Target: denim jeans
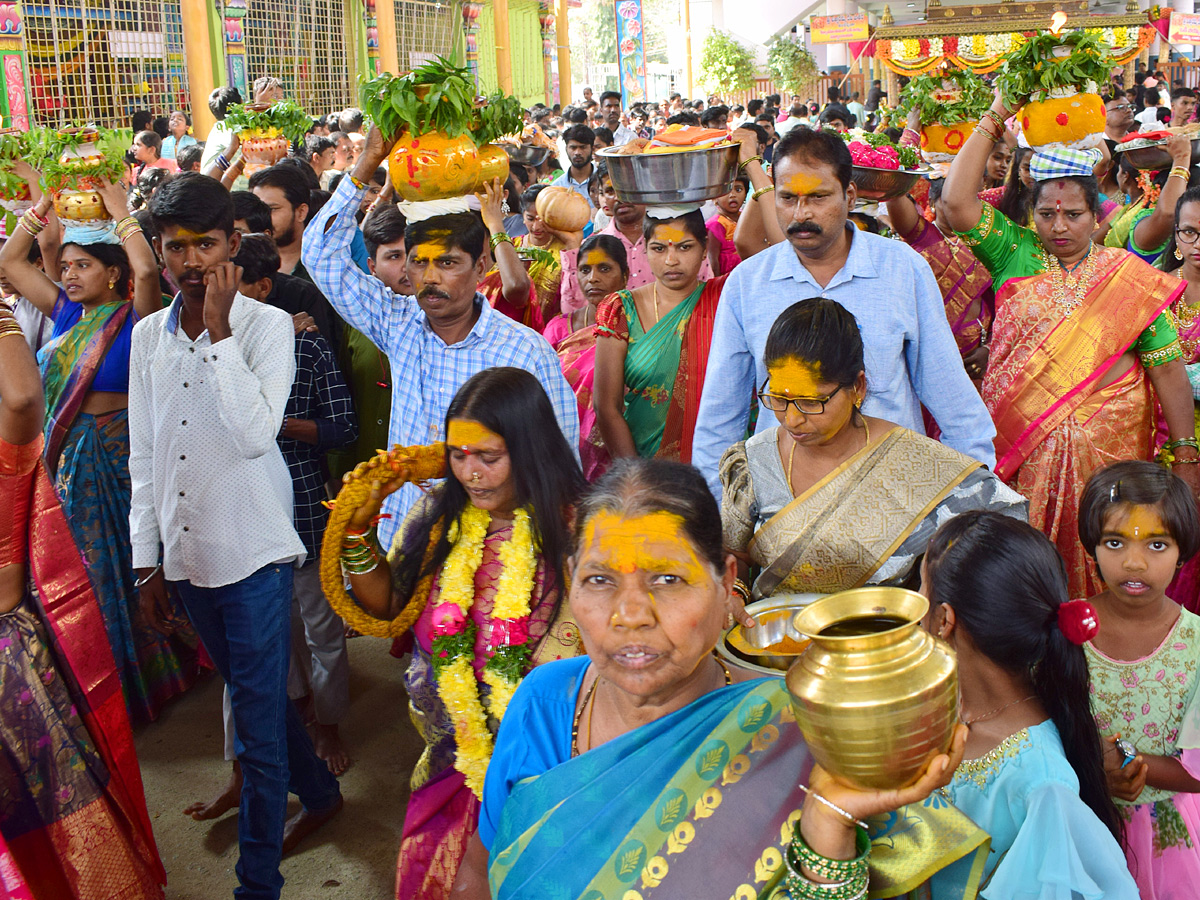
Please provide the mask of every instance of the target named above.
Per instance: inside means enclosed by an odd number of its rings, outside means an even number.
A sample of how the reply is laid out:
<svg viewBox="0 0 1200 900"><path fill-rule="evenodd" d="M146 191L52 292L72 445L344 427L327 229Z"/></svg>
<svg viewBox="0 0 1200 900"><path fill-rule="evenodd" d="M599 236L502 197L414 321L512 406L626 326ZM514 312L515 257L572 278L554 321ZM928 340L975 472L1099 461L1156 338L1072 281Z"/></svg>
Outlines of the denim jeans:
<svg viewBox="0 0 1200 900"><path fill-rule="evenodd" d="M236 869L240 884L233 896L242 900L277 900L284 881L279 871L288 791L297 794L305 810L322 811L336 805L340 793L337 781L317 754L293 704L288 700L286 690L290 645L290 622L293 570L289 564L272 564L234 584L218 588L198 588L185 581L177 583L180 599L213 661L229 688L237 736L235 749L244 777L238 824L240 856Z"/></svg>

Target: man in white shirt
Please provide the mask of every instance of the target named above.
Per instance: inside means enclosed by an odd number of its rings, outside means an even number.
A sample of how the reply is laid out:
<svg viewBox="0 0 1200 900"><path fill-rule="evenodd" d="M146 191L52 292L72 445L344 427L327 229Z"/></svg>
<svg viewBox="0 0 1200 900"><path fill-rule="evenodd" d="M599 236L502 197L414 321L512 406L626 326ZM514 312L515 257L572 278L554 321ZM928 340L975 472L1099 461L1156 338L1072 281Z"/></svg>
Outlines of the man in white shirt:
<svg viewBox="0 0 1200 900"><path fill-rule="evenodd" d="M1134 117L1139 124L1139 131L1147 132L1157 130L1161 127L1159 120L1160 94L1156 88L1148 88L1145 95L1145 108Z"/></svg>
<svg viewBox="0 0 1200 900"><path fill-rule="evenodd" d="M231 196L215 179L188 172L161 186L150 204L157 250L180 289L171 306L138 322L132 337L129 400L132 547L143 615L158 628L170 580L230 691L237 736L236 749L244 774L239 817L238 898L277 900L284 881L278 869L282 853L335 814L343 803L336 779L316 753L296 709L287 698L292 572L305 558L305 548L293 525L292 481L276 440L295 373L292 319L287 313L237 293L241 271L230 260L238 245ZM288 789L300 796L302 811L285 823Z"/></svg>
<svg viewBox="0 0 1200 900"><path fill-rule="evenodd" d="M621 119L622 111L620 93L613 91L606 91L600 94L600 107L604 120L604 124L613 132L614 146L620 147L638 137L634 131L623 124Z"/></svg>
<svg viewBox="0 0 1200 900"><path fill-rule="evenodd" d="M208 100L209 108L217 121L210 130L205 142L201 163L201 171L206 171L218 157L226 152L231 144L232 134L223 122L231 104L242 104L243 100L237 88L226 86L215 88L210 94Z"/></svg>

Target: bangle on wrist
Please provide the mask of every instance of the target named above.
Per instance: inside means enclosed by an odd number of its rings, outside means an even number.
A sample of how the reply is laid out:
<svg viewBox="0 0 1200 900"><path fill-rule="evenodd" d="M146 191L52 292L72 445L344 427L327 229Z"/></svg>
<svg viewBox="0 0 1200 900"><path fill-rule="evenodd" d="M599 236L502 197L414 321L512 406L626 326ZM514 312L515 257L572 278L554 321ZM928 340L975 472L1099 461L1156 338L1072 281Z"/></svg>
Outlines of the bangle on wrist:
<svg viewBox="0 0 1200 900"><path fill-rule="evenodd" d="M1180 447L1189 447L1200 452L1200 440L1194 437L1186 437L1168 441L1164 445L1165 449L1172 451Z"/></svg>
<svg viewBox="0 0 1200 900"><path fill-rule="evenodd" d="M1185 166L1176 165L1171 168L1168 178L1173 177L1178 177L1182 179L1187 183L1190 179L1190 170Z"/></svg>
<svg viewBox="0 0 1200 900"><path fill-rule="evenodd" d="M739 171L744 170L746 166L753 162L757 161L761 163L763 161L763 157L760 155L754 155L745 161L740 163L739 164Z"/></svg>
<svg viewBox="0 0 1200 900"><path fill-rule="evenodd" d="M366 190L367 185L352 174L349 177L350 182L353 184L356 189L361 190Z"/></svg>
<svg viewBox="0 0 1200 900"><path fill-rule="evenodd" d="M137 590L147 584L157 574L162 570L162 564L160 563L148 574L144 577L136 581L134 586Z"/></svg>
<svg viewBox="0 0 1200 900"><path fill-rule="evenodd" d="M751 196L751 200L755 200L764 194L775 190L774 185L769 185L762 188L755 190Z"/></svg>
<svg viewBox="0 0 1200 900"><path fill-rule="evenodd" d="M491 250L495 251L499 244L507 242L507 243L512 244L512 239L507 233L500 231L491 235L489 241Z"/></svg>

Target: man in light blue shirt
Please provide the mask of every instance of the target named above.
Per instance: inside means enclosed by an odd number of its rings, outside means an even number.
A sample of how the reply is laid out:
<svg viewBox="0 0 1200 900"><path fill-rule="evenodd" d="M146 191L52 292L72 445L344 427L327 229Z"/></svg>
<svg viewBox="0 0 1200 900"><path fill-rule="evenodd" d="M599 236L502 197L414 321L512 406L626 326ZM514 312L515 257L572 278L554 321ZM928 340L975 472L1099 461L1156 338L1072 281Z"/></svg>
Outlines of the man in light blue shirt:
<svg viewBox="0 0 1200 900"><path fill-rule="evenodd" d="M942 296L928 264L905 244L858 230L846 219L856 200L850 153L840 136L799 126L778 143L774 156L775 211L787 239L744 261L730 274L717 312L707 372L694 439L693 462L705 476L716 497L722 497L717 464L726 450L745 436L754 392L768 377L762 358L768 333L778 314L797 301L818 296L836 299L856 317L863 336L868 390L863 412L923 433L921 404L929 410L940 425L943 443L994 467L994 427L987 410L966 373L945 314ZM756 427L761 430L775 425L774 415L760 406ZM755 152L744 146L743 160ZM759 162L746 164L749 173Z"/></svg>
<svg viewBox="0 0 1200 900"><path fill-rule="evenodd" d="M514 366L535 374L546 391L568 445L579 447L578 407L553 348L537 333L494 310L475 288L484 273L482 250L488 232L472 213L437 216L408 226L405 236L407 252L406 269L416 297L400 297L375 278L362 272L351 260L350 244L356 229L355 213L359 208L368 180L387 156L384 141L374 126L350 177L342 179L332 197L306 227L301 256L307 271L341 316L388 356L393 382L389 445L424 445L444 440L445 414L456 392L472 375L494 366ZM383 511L393 517L379 522L379 536L384 547L390 546L393 536L421 491L411 483L385 499Z"/></svg>
<svg viewBox="0 0 1200 900"><path fill-rule="evenodd" d="M590 208L594 208L591 199L589 189L590 182L596 170L592 160L595 138L595 132L586 125L578 124L572 126L565 131L563 137L569 168L550 184L554 186L569 187L588 201Z"/></svg>

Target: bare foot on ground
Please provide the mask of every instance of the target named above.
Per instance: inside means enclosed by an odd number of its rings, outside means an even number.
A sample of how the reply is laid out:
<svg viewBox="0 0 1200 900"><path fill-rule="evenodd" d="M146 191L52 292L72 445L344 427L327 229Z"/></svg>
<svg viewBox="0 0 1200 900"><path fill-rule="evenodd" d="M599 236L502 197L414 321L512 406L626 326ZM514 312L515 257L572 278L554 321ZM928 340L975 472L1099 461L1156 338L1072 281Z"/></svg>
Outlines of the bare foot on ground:
<svg viewBox="0 0 1200 900"><path fill-rule="evenodd" d="M316 722L313 727L314 735L314 747L318 756L326 762L331 772L336 776L340 776L350 767L352 760L341 740L337 725L323 725Z"/></svg>
<svg viewBox="0 0 1200 900"><path fill-rule="evenodd" d="M230 810L238 808L242 789L242 775L239 762L233 761L230 778L219 794L207 802L196 802L185 808L184 813L197 821L213 820L220 817Z"/></svg>
<svg viewBox="0 0 1200 900"><path fill-rule="evenodd" d="M315 813L303 809L285 822L282 847L283 854L287 855L308 836L334 817L343 808L344 800L340 794L336 804L327 811Z"/></svg>

